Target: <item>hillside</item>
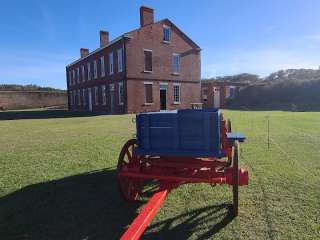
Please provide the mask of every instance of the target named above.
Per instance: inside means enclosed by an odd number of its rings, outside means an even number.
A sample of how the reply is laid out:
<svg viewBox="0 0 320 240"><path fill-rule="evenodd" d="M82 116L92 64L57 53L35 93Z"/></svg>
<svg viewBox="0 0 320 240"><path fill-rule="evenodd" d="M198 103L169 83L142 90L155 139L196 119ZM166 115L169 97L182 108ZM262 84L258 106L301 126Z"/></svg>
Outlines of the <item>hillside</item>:
<svg viewBox="0 0 320 240"><path fill-rule="evenodd" d="M202 79L202 81L211 80L218 81L235 82L248 83L250 84L262 81L262 80L258 75L246 73L241 73L243 74L232 75L213 78L206 79Z"/></svg>
<svg viewBox="0 0 320 240"><path fill-rule="evenodd" d="M264 80L264 82L274 83L275 82L303 82L316 80L320 80L320 69L316 70L312 69L289 69L285 70L281 70L271 74L267 77Z"/></svg>
<svg viewBox="0 0 320 240"><path fill-rule="evenodd" d="M250 86L239 92L238 96L233 101L228 103L228 106L234 108L265 109L273 110L274 109L302 111L320 111L320 70L304 69L289 69L287 70L281 70L271 74L261 81L253 83Z"/></svg>
<svg viewBox="0 0 320 240"><path fill-rule="evenodd" d="M33 84L24 85L14 84L0 84L0 91L60 91L65 92L65 90L58 89L50 87L43 87Z"/></svg>

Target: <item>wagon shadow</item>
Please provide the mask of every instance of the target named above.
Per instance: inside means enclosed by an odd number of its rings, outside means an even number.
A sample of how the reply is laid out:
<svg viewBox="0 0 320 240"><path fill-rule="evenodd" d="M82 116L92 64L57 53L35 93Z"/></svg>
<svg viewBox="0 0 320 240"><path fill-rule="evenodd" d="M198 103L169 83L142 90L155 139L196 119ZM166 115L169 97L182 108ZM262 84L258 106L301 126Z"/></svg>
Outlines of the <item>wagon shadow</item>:
<svg viewBox="0 0 320 240"><path fill-rule="evenodd" d="M130 204L123 202L119 195L116 182L116 171L106 169L73 176L53 181L31 185L6 196L0 198L0 239L98 239L119 239L119 236L123 233L134 217L138 208L144 202L139 202L134 204Z"/></svg>
<svg viewBox="0 0 320 240"><path fill-rule="evenodd" d="M169 219L164 220L150 226L145 234L142 239L146 240L157 239L188 239L192 236L200 240L205 240L213 238L213 236L230 223L234 218L231 204L220 204L196 209Z"/></svg>
<svg viewBox="0 0 320 240"><path fill-rule="evenodd" d="M116 180L116 170L105 169L72 176L57 180L31 185L5 196L0 197L0 239L16 240L25 239L90 239L119 239L137 214L137 209L146 202L129 203L124 202L119 195ZM177 236L181 239L186 239L196 231L201 230L203 223L212 225L198 239L208 239L233 220L229 205L222 204L198 209L180 215L170 219L159 222L150 226L142 239L172 239ZM172 227L175 222L179 223Z"/></svg>
<svg viewBox="0 0 320 240"><path fill-rule="evenodd" d="M65 118L84 117L88 117L102 115L106 115L106 113L79 111L70 111L62 109L58 110L53 110L47 109L49 110L28 110L4 111L0 111L0 120L9 120L30 119L44 119L61 118Z"/></svg>

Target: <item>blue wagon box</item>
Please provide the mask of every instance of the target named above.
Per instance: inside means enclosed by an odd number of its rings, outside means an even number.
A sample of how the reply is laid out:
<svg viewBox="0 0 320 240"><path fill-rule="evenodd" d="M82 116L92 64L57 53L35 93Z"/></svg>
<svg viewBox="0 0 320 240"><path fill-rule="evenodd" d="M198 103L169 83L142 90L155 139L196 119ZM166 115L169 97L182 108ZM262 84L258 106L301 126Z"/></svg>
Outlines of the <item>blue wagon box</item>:
<svg viewBox="0 0 320 240"><path fill-rule="evenodd" d="M220 111L217 109L202 109L198 110L192 109L181 110L158 112L153 112L137 114L136 119L137 142L138 146L135 150L135 153L139 155L164 156L189 157L222 157L220 146Z"/></svg>

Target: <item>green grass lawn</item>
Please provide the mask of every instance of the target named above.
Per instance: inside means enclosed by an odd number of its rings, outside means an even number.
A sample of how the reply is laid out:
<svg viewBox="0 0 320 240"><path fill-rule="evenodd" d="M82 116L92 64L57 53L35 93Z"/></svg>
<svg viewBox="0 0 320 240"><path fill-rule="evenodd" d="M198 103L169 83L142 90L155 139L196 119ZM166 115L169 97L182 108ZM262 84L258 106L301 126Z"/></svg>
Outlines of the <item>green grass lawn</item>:
<svg viewBox="0 0 320 240"><path fill-rule="evenodd" d="M146 201L146 197L134 205L122 201L118 194L115 168L119 152L123 144L135 135L135 126L132 122L133 115L111 116L76 117L55 118L51 114L48 119L7 120L0 121L0 239L118 239L128 226ZM172 191L146 232L142 239L320 239L320 113L266 112L253 112L223 111L232 121L234 130L243 132L247 137L247 142L241 145L241 165L249 170L249 186L240 188L240 206L239 216L235 219L231 218L229 209L232 198L231 189L227 186L212 187L205 184L184 185ZM270 120L270 150L267 144L267 116Z"/></svg>

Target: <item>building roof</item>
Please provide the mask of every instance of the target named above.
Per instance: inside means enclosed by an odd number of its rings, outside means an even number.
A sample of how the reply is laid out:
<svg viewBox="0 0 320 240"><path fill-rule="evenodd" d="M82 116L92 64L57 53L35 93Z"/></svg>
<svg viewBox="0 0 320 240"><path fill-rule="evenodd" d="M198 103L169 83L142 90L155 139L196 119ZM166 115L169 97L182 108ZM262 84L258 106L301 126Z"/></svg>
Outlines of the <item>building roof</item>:
<svg viewBox="0 0 320 240"><path fill-rule="evenodd" d="M171 24L171 26L175 28L184 39L185 40L190 43L193 47L194 48L198 50L201 50L201 48L190 38L180 29L171 21L167 18L165 19L163 19L157 22L158 23L166 23L166 22Z"/></svg>
<svg viewBox="0 0 320 240"><path fill-rule="evenodd" d="M149 25L146 25L128 32L121 35L116 38L107 44L103 46L96 49L90 53L86 56L82 58L80 58L69 64L65 67L69 67L79 62L84 59L88 58L89 56L93 55L110 46L114 44L124 38L130 38L130 34L136 31L138 31L142 28ZM163 19L153 23L153 24L157 24L161 23L165 24L166 23L170 25L176 29L179 34L183 37L185 41L189 42L190 45L195 49L200 51L202 49L191 39L181 30L174 24L168 19L166 18L164 19Z"/></svg>
<svg viewBox="0 0 320 240"><path fill-rule="evenodd" d="M94 54L108 47L109 46L110 46L127 36L125 36L125 34L124 34L122 35L121 35L113 40L107 44L99 48L98 48L90 53L86 56L82 58L80 58L71 63L66 66L67 67L69 67L84 59L85 59Z"/></svg>

